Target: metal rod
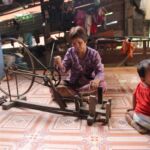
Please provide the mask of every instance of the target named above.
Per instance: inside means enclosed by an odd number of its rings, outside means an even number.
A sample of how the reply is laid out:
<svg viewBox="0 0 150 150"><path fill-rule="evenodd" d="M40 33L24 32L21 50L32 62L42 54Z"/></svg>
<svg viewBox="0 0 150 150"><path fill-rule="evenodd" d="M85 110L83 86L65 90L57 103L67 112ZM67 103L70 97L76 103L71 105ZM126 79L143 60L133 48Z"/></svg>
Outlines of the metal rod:
<svg viewBox="0 0 150 150"><path fill-rule="evenodd" d="M17 93L17 97L19 100L19 94L18 85L18 81L17 74L15 74L16 87Z"/></svg>
<svg viewBox="0 0 150 150"><path fill-rule="evenodd" d="M42 85L44 84L38 81L34 80L34 82L39 84ZM31 80L29 77L25 76L23 77L30 80ZM22 74L22 76L23 76L23 75Z"/></svg>
<svg viewBox="0 0 150 150"><path fill-rule="evenodd" d="M49 67L51 67L52 59L54 50L55 42L55 40L52 46L51 55L50 56Z"/></svg>
<svg viewBox="0 0 150 150"><path fill-rule="evenodd" d="M30 56L34 58L46 71L47 69L47 68L44 64L40 62L41 61L37 59L26 47L25 48Z"/></svg>
<svg viewBox="0 0 150 150"><path fill-rule="evenodd" d="M18 72L20 71L9 70L12 72L18 74L22 74L36 77L40 78L44 78L44 76L40 75L27 72L23 71Z"/></svg>
<svg viewBox="0 0 150 150"><path fill-rule="evenodd" d="M32 73L32 71L25 70L19 69L16 70L18 71L28 73Z"/></svg>
<svg viewBox="0 0 150 150"><path fill-rule="evenodd" d="M8 92L9 93L10 101L12 101L10 88L9 80L8 76L8 72L6 71L5 70L7 82Z"/></svg>

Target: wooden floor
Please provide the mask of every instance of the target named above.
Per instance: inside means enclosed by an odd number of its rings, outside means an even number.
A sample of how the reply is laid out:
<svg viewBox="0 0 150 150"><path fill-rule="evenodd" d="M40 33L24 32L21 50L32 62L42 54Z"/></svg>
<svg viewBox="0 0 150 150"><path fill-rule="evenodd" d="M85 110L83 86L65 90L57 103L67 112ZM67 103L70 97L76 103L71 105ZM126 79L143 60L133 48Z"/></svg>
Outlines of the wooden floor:
<svg viewBox="0 0 150 150"><path fill-rule="evenodd" d="M86 121L82 120L78 120L77 118L64 116L38 111L22 108L13 108L7 111L0 110L0 150L150 150L150 135L141 135L128 125L126 121L124 116L127 109L131 107L132 94L139 80L136 72L136 68L105 68L105 75L107 83L108 90L105 94L105 99L110 97L113 99L112 104L112 115L109 126L101 126L100 123L96 123L91 127L87 126ZM50 105L52 106L57 104L51 101L51 96L48 88L41 85L35 83L33 87L27 95L29 101L37 102L37 103ZM27 85L27 81L23 80L23 89Z"/></svg>

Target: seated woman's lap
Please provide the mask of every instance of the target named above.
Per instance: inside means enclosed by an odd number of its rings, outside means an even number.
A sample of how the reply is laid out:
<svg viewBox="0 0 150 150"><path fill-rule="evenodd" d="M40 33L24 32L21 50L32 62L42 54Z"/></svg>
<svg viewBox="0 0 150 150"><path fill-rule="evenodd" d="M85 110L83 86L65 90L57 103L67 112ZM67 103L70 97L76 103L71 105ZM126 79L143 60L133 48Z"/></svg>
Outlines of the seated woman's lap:
<svg viewBox="0 0 150 150"><path fill-rule="evenodd" d="M61 83L57 88L58 91L62 96L67 97L73 96L79 94L80 92L80 95L89 95L91 94L97 96L97 89L91 89L90 86L90 81L89 83L84 85L80 87L76 87L71 85L68 81L64 80L65 81L61 81ZM105 82L101 82L99 86L100 87L104 88L103 89L104 92L106 88L106 86Z"/></svg>

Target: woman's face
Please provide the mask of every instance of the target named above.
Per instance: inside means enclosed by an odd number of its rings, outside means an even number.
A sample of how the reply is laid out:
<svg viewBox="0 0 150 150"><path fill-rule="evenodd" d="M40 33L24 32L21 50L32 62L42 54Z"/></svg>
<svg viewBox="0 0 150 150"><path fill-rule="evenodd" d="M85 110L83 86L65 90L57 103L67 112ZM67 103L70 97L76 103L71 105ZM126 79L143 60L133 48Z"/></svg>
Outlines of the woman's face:
<svg viewBox="0 0 150 150"><path fill-rule="evenodd" d="M72 40L72 45L75 49L77 52L84 52L82 51L86 50L86 42L81 38L76 38Z"/></svg>

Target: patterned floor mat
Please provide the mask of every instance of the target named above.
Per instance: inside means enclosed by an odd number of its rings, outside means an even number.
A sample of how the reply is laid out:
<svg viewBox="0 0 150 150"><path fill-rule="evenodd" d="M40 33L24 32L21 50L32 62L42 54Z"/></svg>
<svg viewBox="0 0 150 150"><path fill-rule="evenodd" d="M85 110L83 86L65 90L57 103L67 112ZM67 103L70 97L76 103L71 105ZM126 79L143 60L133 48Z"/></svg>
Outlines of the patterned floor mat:
<svg viewBox="0 0 150 150"><path fill-rule="evenodd" d="M53 114L48 113L29 109L21 108L13 108L7 111L5 111L0 108L0 150L150 150L150 135L141 135L128 125L124 117L127 108L131 107L132 93L139 80L135 68L106 68L105 73L108 89L105 94L105 98L112 97L112 115L109 126L103 126L99 123L95 123L92 127L87 126L86 120L78 120L77 118ZM41 85L36 84L35 82L34 86L27 95L28 100L30 101L53 106L55 104L51 100L51 96L48 88Z"/></svg>

